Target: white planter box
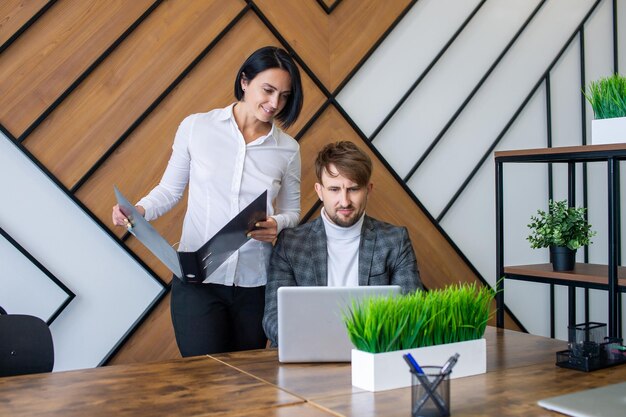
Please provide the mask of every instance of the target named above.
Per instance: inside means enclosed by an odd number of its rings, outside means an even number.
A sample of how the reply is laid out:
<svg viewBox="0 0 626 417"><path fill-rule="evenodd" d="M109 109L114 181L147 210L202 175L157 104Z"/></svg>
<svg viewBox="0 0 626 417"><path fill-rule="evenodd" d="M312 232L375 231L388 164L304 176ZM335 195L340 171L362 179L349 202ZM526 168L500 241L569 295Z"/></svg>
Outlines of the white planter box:
<svg viewBox="0 0 626 417"><path fill-rule="evenodd" d="M449 378L456 378L484 373L486 372L486 342L484 338L470 341L445 344L413 349L374 354L352 349L352 385L368 391L381 391L410 386L412 381L408 365L403 358L403 354L410 353L421 366L442 366L450 357L456 353L460 355L456 364Z"/></svg>
<svg viewBox="0 0 626 417"><path fill-rule="evenodd" d="M626 117L592 120L592 129L591 142L593 145L602 144L626 143Z"/></svg>

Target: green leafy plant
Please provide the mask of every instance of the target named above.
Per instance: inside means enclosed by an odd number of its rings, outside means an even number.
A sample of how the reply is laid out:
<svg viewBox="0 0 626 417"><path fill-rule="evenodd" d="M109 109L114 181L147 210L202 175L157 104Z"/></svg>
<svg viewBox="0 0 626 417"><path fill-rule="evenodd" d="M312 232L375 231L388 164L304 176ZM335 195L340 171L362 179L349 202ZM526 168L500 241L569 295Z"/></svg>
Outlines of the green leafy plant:
<svg viewBox="0 0 626 417"><path fill-rule="evenodd" d="M401 296L374 297L352 303L351 308L345 312L343 318L350 338L357 349L372 353L377 353L457 342L478 339L483 336L488 320L493 314L491 307L495 293L493 289L473 284L459 284L436 290L418 292Z"/></svg>
<svg viewBox="0 0 626 417"><path fill-rule="evenodd" d="M596 119L603 119L619 117L626 117L626 78L618 74L615 74L609 77L602 78L596 81L589 83L584 95L591 105Z"/></svg>
<svg viewBox="0 0 626 417"><path fill-rule="evenodd" d="M541 248L553 246L567 247L572 250L575 250L582 246L591 244L591 239L596 233L587 222L585 218L586 208L582 208L568 207L566 200L558 201L554 201L550 200L548 211L538 210L536 216L531 216L531 223L527 225L531 230L531 234L527 238L530 243L532 248Z"/></svg>

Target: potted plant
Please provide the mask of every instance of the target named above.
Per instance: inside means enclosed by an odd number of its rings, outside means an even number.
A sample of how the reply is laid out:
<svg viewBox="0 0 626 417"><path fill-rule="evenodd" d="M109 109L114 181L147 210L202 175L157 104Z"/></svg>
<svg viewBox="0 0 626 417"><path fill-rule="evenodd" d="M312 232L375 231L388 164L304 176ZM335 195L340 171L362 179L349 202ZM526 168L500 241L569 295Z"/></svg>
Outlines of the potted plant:
<svg viewBox="0 0 626 417"><path fill-rule="evenodd" d="M618 74L615 74L609 77L602 78L589 84L584 94L591 105L594 112L595 119L592 122L592 144L602 144L626 142L626 78Z"/></svg>
<svg viewBox="0 0 626 417"><path fill-rule="evenodd" d="M574 269L576 252L579 247L589 245L596 232L591 230L591 225L585 220L586 208L568 207L566 200L558 201L549 200L548 211L538 210L536 216L531 216L531 221L528 225L532 233L527 237L532 248L550 248L550 260L555 271L569 271Z"/></svg>
<svg viewBox="0 0 626 417"><path fill-rule="evenodd" d="M493 289L472 283L449 286L444 289L421 291L401 296L372 297L360 302L353 302L351 308L343 315L349 336L355 347L352 352L352 384L363 389L375 391L411 386L410 373L402 356L409 351L421 365L440 365L457 352L460 356L452 376L454 378L486 372L486 343L483 337L488 320L495 312L491 308L495 293Z"/></svg>

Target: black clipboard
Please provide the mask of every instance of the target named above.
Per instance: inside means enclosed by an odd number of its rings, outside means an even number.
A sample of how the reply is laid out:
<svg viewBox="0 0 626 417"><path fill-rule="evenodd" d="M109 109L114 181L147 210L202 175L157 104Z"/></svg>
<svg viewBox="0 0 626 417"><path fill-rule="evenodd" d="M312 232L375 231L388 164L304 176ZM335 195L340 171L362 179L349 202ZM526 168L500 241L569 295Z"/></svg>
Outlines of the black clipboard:
<svg viewBox="0 0 626 417"><path fill-rule="evenodd" d="M177 252L150 224L121 193L118 188L114 187L116 198L119 206L130 222L128 230L148 249L171 270L173 274L184 282L191 283L201 283L246 242L250 239L247 234L254 229L257 222L267 219L267 190L262 193L219 231L200 248L194 252Z"/></svg>

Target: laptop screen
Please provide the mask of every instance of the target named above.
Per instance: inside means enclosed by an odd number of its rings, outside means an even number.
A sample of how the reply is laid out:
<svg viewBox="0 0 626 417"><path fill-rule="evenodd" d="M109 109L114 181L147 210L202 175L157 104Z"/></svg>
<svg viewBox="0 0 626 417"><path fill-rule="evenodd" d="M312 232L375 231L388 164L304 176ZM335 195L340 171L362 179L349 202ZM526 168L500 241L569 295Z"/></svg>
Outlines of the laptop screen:
<svg viewBox="0 0 626 417"><path fill-rule="evenodd" d="M342 319L343 313L347 311L353 300L358 300L368 297L380 295L400 294L400 286L386 286L340 287L282 287L278 289L278 350L280 362L349 362L351 358L351 351L353 347Z"/></svg>

